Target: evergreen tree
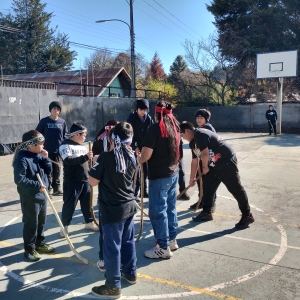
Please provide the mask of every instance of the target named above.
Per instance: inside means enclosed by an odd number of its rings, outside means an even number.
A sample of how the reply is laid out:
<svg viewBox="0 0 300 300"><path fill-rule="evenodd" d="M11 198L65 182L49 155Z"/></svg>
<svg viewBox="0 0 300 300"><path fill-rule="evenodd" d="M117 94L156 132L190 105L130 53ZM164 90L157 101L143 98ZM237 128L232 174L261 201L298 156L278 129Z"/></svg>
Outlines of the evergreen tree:
<svg viewBox="0 0 300 300"><path fill-rule="evenodd" d="M7 68L5 73L26 73L65 70L70 69L72 62L76 55L76 52L70 51L68 39L67 35L60 33L56 33L56 29L50 28L50 22L53 14L45 12L46 4L42 4L40 0L13 0L12 8L13 14L6 15L0 14L0 25L15 27L23 32L15 34L15 37L7 37L8 34L13 35L13 33L0 33L0 41L5 43L2 49L5 51L0 54L0 63ZM14 40L15 44L13 48L10 48L10 40Z"/></svg>
<svg viewBox="0 0 300 300"><path fill-rule="evenodd" d="M226 1L222 0L213 0L210 5L207 5L207 9L214 15L215 19L214 23L218 30L218 46L223 56L229 61L235 64L243 64L245 67L250 62L256 59L256 54L261 53L274 52L299 49L300 43L300 0L230 0Z"/></svg>
<svg viewBox="0 0 300 300"><path fill-rule="evenodd" d="M155 52L154 56L151 62L150 63L150 67L148 73L148 77L150 77L155 80L166 80L166 75L162 65L162 63L159 57L157 52Z"/></svg>
<svg viewBox="0 0 300 300"><path fill-rule="evenodd" d="M173 63L170 68L170 74L168 78L168 81L178 87L177 85L179 84L181 80L181 73L187 70L187 63L186 63L181 55L178 55L175 59Z"/></svg>

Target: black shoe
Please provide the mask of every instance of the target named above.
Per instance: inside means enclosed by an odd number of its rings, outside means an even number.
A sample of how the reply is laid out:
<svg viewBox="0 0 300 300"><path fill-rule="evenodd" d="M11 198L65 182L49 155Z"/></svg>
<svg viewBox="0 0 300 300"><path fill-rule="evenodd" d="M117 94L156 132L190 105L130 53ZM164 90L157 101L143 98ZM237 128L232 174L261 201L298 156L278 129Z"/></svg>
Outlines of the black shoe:
<svg viewBox="0 0 300 300"><path fill-rule="evenodd" d="M271 134L272 133L269 133L269 137Z"/></svg>
<svg viewBox="0 0 300 300"><path fill-rule="evenodd" d="M194 210L196 207L198 202L194 203L194 204L190 206L191 207L189 208ZM203 202L201 202L198 208L198 209L202 209L203 207Z"/></svg>
<svg viewBox="0 0 300 300"><path fill-rule="evenodd" d="M145 190L143 197L145 198L149 198L149 196L147 192Z"/></svg>
<svg viewBox="0 0 300 300"><path fill-rule="evenodd" d="M121 273L121 277L131 284L135 284L137 281L137 276L135 275L127 275L122 272Z"/></svg>
<svg viewBox="0 0 300 300"><path fill-rule="evenodd" d="M53 195L56 196L62 196L63 195L63 191L59 188L58 189L54 189L53 191Z"/></svg>
<svg viewBox="0 0 300 300"><path fill-rule="evenodd" d="M255 221L252 215L252 213L251 213L247 216L242 215L241 220L234 226L238 229L245 229L249 227L249 224L253 223Z"/></svg>
<svg viewBox="0 0 300 300"><path fill-rule="evenodd" d="M210 221L213 220L212 214L207 213L203 211L201 211L200 214L199 214L195 217L192 218L193 221L198 222Z"/></svg>
<svg viewBox="0 0 300 300"><path fill-rule="evenodd" d="M181 195L180 199L179 197L178 200L190 200L190 196L188 194L184 193L185 194Z"/></svg>
<svg viewBox="0 0 300 300"><path fill-rule="evenodd" d="M99 298L105 299L110 298L116 299L121 297L122 296L120 288L112 288L105 285L100 285L102 286L96 286L92 288L91 293L94 295Z"/></svg>

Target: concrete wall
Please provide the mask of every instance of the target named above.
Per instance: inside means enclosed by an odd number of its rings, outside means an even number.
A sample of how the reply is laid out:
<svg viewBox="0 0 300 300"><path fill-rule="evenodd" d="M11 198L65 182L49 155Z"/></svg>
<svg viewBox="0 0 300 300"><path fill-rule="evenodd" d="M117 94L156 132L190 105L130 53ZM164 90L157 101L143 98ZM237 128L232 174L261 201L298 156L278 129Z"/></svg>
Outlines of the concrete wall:
<svg viewBox="0 0 300 300"><path fill-rule="evenodd" d="M56 90L8 87L0 87L0 143L10 144L20 142L23 133L36 127L40 119L49 115L48 105L52 101L57 100L62 103L62 110L61 117L65 119L69 128L73 122L81 122L89 129L87 140L92 140L108 120L113 119L121 121L126 120L130 112L135 109L135 99L125 98L81 97L77 97L63 96L57 97ZM265 118L265 114L269 104L255 104L251 105L226 107L208 107L212 114L211 122L218 131L263 131L267 132L268 128L267 122ZM290 132L284 129L295 129L300 132L300 104L292 103L284 103L282 113L282 124L283 132ZM194 114L199 107L187 107L185 108L175 108L174 113L180 121L186 120L195 123ZM153 117L154 107L157 100L149 100L150 106L150 113ZM9 102L9 97L15 97L16 101Z"/></svg>
<svg viewBox="0 0 300 300"><path fill-rule="evenodd" d="M43 117L49 115L48 105L52 101L57 100L57 90L46 89L22 88L1 86L0 91L0 143L10 144L11 143L21 142L23 133L31 129L35 129L39 121L39 116Z"/></svg>

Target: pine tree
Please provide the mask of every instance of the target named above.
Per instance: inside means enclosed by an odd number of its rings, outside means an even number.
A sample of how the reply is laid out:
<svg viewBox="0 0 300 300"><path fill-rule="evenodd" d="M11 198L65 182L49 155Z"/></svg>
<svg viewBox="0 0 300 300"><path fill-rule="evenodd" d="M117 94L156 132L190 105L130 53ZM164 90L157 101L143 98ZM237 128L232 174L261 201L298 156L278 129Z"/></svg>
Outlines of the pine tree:
<svg viewBox="0 0 300 300"><path fill-rule="evenodd" d="M214 0L206 7L215 17L215 24L219 33L218 42L219 48L225 58L235 64L237 63L248 64L250 60L255 60L257 53L262 53L283 51L299 49L300 43L300 0L230 0L226 1L222 0Z"/></svg>
<svg viewBox="0 0 300 300"><path fill-rule="evenodd" d="M157 52L155 52L154 56L150 64L150 66L148 76L155 80L166 80L166 75L162 65L162 63L159 57Z"/></svg>
<svg viewBox="0 0 300 300"><path fill-rule="evenodd" d="M46 4L42 4L40 0L13 0L12 8L13 14L6 15L0 14L0 24L13 27L23 31L14 35L14 37L7 37L7 35L12 33L0 33L0 42L8 40L8 47L10 44L9 39L16 41L13 48L7 49L7 43L4 47L5 52L0 54L0 63L7 68L5 73L26 73L65 70L72 66L72 62L76 55L76 52L70 51L68 39L67 35L60 33L56 33L56 29L50 28L50 22L53 14L45 12ZM10 57L8 51L12 52Z"/></svg>

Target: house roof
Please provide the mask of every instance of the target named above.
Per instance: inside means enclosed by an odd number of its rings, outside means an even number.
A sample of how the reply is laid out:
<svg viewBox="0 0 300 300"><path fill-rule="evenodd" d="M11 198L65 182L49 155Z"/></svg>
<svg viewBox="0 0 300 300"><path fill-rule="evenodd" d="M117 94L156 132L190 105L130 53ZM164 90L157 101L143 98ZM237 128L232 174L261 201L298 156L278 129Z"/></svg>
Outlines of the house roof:
<svg viewBox="0 0 300 300"><path fill-rule="evenodd" d="M57 94L59 95L80 96L84 95L89 96L100 96L104 92L105 88L109 86L115 78L119 76L121 83L121 85L127 88L130 88L131 79L129 75L124 68L110 68L108 69L103 69L87 70L58 71L54 72L35 73L23 74L9 75L3 76L4 78L14 80L35 81L40 82L53 82L57 83Z"/></svg>

